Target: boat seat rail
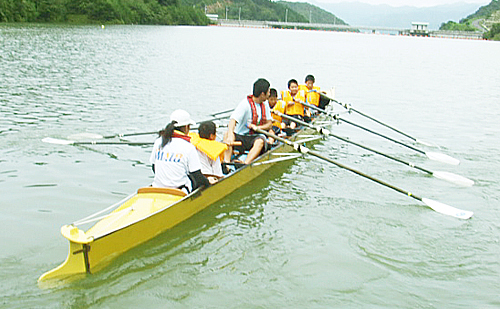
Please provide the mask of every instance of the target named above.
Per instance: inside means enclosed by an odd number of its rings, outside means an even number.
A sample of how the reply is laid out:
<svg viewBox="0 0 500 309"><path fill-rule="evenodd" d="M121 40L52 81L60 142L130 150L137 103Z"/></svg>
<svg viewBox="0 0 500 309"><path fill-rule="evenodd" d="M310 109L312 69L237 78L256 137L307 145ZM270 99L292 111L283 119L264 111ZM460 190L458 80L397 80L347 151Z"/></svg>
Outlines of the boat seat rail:
<svg viewBox="0 0 500 309"><path fill-rule="evenodd" d="M143 187L138 189L137 193L139 194L144 193L159 193L175 195L184 197L188 194L179 189L174 188L158 187Z"/></svg>

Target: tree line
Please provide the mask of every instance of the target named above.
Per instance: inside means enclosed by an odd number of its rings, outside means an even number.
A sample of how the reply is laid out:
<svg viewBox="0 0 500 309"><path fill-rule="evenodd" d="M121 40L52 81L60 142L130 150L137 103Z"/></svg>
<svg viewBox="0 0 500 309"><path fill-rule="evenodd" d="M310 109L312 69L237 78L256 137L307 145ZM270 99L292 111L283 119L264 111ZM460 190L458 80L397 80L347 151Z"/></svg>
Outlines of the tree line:
<svg viewBox="0 0 500 309"><path fill-rule="evenodd" d="M486 32L483 37L486 39L491 40L500 41L500 23L497 23L493 24L490 30L491 31Z"/></svg>
<svg viewBox="0 0 500 309"><path fill-rule="evenodd" d="M85 24L90 23L139 24L182 25L206 25L210 22L202 10L189 6L181 5L178 0L0 0L0 22L52 22Z"/></svg>
<svg viewBox="0 0 500 309"><path fill-rule="evenodd" d="M190 25L206 25L210 22L204 13L213 13L218 14L220 18L258 20L283 21L286 19L291 22L308 22L307 18L284 5L268 0L237 0L225 2L218 0L0 0L0 22L52 22L85 24L90 23L137 24Z"/></svg>
<svg viewBox="0 0 500 309"><path fill-rule="evenodd" d="M494 14L500 10L500 0L492 0L488 5L482 6L474 13L461 20L457 23L453 21L449 21L440 25L440 30L465 31L478 31L471 23L478 19L489 19ZM500 23L496 23L491 27L490 31L484 33L483 38L490 40L500 40Z"/></svg>

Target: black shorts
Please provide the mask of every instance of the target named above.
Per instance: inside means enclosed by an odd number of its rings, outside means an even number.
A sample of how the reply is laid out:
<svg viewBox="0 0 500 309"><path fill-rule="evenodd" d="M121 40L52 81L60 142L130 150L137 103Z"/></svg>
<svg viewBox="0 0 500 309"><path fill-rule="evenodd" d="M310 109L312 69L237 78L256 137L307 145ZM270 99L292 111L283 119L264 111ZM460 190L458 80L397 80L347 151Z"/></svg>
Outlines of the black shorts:
<svg viewBox="0 0 500 309"><path fill-rule="evenodd" d="M240 146L234 146L235 149L241 152L248 151L252 148L256 139L262 139L264 142L264 146L262 150L261 149L261 154L265 152L267 149L267 145L266 138L265 136L260 134L240 135L235 133L235 141L241 141L242 145Z"/></svg>
<svg viewBox="0 0 500 309"><path fill-rule="evenodd" d="M279 135L281 132L281 128L278 127L273 125L272 128L272 130L275 135Z"/></svg>
<svg viewBox="0 0 500 309"><path fill-rule="evenodd" d="M303 121L303 117L299 115L287 115L289 116L297 119ZM283 121L288 127L291 124L292 120L288 119L283 119ZM299 125L298 123L297 125Z"/></svg>

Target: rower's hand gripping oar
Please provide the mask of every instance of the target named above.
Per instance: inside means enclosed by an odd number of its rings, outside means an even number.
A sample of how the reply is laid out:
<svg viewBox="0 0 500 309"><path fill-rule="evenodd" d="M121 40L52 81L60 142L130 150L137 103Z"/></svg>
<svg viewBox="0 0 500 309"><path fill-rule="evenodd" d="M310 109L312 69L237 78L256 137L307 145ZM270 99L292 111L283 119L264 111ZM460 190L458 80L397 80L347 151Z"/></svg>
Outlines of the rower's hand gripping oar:
<svg viewBox="0 0 500 309"><path fill-rule="evenodd" d="M352 111L383 126L384 126L404 136L418 143L428 146L436 146L432 144L416 138L393 127L364 113L354 108L349 104L343 103L336 100L330 97L323 93L313 89L308 92L315 92L319 94L327 99L332 101L340 105L350 112Z"/></svg>
<svg viewBox="0 0 500 309"><path fill-rule="evenodd" d="M429 159L440 162L453 165L459 165L460 161L459 160L445 154L434 152L427 152L412 146L391 138L387 136L364 127L342 118L338 115L334 115L320 108L302 101L301 104L312 109L319 111L332 117L336 120L344 122L354 126L381 137L422 154L428 157Z"/></svg>
<svg viewBox="0 0 500 309"><path fill-rule="evenodd" d="M408 196L420 201L435 211L447 215L462 219L469 219L473 214L474 212L462 210L456 208L430 199L424 198L414 195L410 192L404 190L389 184L383 181L346 166L307 148L295 142L276 136L276 135L260 129L254 130L259 133L267 136L293 147L297 151L304 154L309 154L342 168L350 171L358 175L373 181Z"/></svg>
<svg viewBox="0 0 500 309"><path fill-rule="evenodd" d="M381 152L370 148L347 139L336 135L332 133L328 130L324 128L319 126L315 126L311 124L281 113L277 111L273 111L273 113L281 117L295 122L300 125L312 128L321 134L333 137L340 140L354 145L369 151L380 155L413 168L417 169L437 178L444 180L463 186L472 186L474 183L474 181L459 175L453 173L437 171L431 171L411 163Z"/></svg>

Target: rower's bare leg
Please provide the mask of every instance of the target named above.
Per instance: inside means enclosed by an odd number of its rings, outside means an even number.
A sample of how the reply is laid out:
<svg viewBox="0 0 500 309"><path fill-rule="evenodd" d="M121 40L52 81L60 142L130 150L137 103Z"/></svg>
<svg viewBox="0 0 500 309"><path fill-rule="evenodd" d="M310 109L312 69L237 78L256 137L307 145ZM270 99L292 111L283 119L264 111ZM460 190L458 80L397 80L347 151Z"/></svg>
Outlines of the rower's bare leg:
<svg viewBox="0 0 500 309"><path fill-rule="evenodd" d="M232 146L228 146L228 148L224 153L224 161L225 163L229 163L231 160L232 155L233 151L233 147ZM227 142L227 131L224 135L223 141L226 142Z"/></svg>
<svg viewBox="0 0 500 309"><path fill-rule="evenodd" d="M224 151L224 161L225 163L229 163L231 160L232 155L233 151L233 147L232 146L228 146L228 149Z"/></svg>
<svg viewBox="0 0 500 309"><path fill-rule="evenodd" d="M257 158L261 151L264 146L265 141L263 140L265 139L258 138L256 139L255 140L253 146L250 150L245 160L245 164L249 164L250 163L256 158Z"/></svg>

